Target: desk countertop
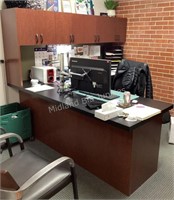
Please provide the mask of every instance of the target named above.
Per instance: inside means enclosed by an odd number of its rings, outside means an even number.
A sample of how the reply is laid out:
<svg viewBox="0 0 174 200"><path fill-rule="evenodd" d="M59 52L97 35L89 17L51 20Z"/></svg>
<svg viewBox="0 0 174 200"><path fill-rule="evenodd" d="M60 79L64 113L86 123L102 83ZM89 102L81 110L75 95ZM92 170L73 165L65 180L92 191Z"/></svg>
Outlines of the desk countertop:
<svg viewBox="0 0 174 200"><path fill-rule="evenodd" d="M63 108L64 108L66 104L66 109L69 108L74 109L85 114L89 115L94 116L94 110L89 110L86 106L86 102L88 101L85 97L78 94L69 95L63 94L58 94L57 89L56 85L54 89L39 92L35 92L29 91L24 88L29 87L28 84L25 84L24 87L17 87L18 90L25 93L41 98L50 102L54 106L61 103ZM130 131L137 127L142 125L143 123L147 123L152 118L143 121L129 122L122 118L116 117L112 119L104 122L102 123L109 123L115 126L123 128ZM138 103L139 103L156 108L161 110L161 111L160 115L173 108L173 105L168 103L163 102L151 99L143 98L139 97L138 99ZM98 120L100 119L95 119Z"/></svg>

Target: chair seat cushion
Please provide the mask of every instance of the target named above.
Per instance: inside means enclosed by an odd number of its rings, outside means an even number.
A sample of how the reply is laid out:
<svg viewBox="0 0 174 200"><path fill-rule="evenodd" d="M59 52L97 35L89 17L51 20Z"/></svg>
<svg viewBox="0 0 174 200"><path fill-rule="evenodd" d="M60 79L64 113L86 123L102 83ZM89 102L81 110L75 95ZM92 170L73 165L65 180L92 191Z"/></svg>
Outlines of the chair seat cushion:
<svg viewBox="0 0 174 200"><path fill-rule="evenodd" d="M32 152L28 150L25 150L15 155L7 160L1 164L1 169L3 169L8 170L19 186L19 187L37 172L48 164L51 163L46 160ZM55 188L57 191L60 185L60 189L62 189L62 184L68 184L70 181L70 170L68 170L67 166L63 165L58 167L57 167L47 174L41 179L32 187L24 193L24 199L33 199L44 198L43 194L46 194L52 192ZM52 188L52 190L49 189Z"/></svg>

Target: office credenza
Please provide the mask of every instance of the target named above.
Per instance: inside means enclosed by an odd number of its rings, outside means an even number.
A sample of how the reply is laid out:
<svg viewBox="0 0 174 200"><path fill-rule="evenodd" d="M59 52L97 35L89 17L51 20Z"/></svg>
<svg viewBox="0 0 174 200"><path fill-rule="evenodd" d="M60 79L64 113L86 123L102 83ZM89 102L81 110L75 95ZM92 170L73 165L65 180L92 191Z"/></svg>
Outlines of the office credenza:
<svg viewBox="0 0 174 200"><path fill-rule="evenodd" d="M64 95L59 95L56 89L35 93L30 92L20 88L20 100L22 104L31 108L33 119L32 119L35 138L43 142L57 151L62 154L72 157L77 164L94 174L126 195L130 195L158 170L158 158L160 141L161 127L161 114L172 108L173 105L149 99L139 98L139 102L149 106L161 109L162 113L147 120L134 122L128 122L121 118L115 118L106 122L100 120L94 117L94 111L88 110L85 106L85 98L77 95L65 97L64 99Z"/></svg>

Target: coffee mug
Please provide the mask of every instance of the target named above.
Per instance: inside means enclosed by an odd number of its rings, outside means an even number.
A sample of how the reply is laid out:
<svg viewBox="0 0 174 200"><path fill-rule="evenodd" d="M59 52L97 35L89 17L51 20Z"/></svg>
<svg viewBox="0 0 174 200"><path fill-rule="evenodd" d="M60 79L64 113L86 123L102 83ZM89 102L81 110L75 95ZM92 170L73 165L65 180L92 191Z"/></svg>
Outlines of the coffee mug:
<svg viewBox="0 0 174 200"><path fill-rule="evenodd" d="M129 114L127 118L124 120L128 121L133 122L137 121L137 117L136 116L131 114L132 115Z"/></svg>

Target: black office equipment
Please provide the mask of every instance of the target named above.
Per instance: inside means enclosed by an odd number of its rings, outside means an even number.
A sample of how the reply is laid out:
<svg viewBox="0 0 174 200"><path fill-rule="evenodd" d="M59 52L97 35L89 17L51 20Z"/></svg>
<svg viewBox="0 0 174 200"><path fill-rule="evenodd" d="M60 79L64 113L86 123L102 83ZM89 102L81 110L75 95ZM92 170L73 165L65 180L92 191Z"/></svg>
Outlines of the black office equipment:
<svg viewBox="0 0 174 200"><path fill-rule="evenodd" d="M109 60L93 59L80 58L76 57L77 58L71 58L70 61L70 73L72 77L71 78L71 87L84 93L90 94L94 96L96 96L107 99L113 99L118 97L114 95L111 95L111 63Z"/></svg>
<svg viewBox="0 0 174 200"><path fill-rule="evenodd" d="M4 2L7 8L12 8L16 7L21 8L26 8L27 6L27 0L18 0L20 1L12 0L4 0Z"/></svg>
<svg viewBox="0 0 174 200"><path fill-rule="evenodd" d="M102 104L105 103L103 101L93 100L94 101L87 102L86 107L91 110L96 109L100 109Z"/></svg>

